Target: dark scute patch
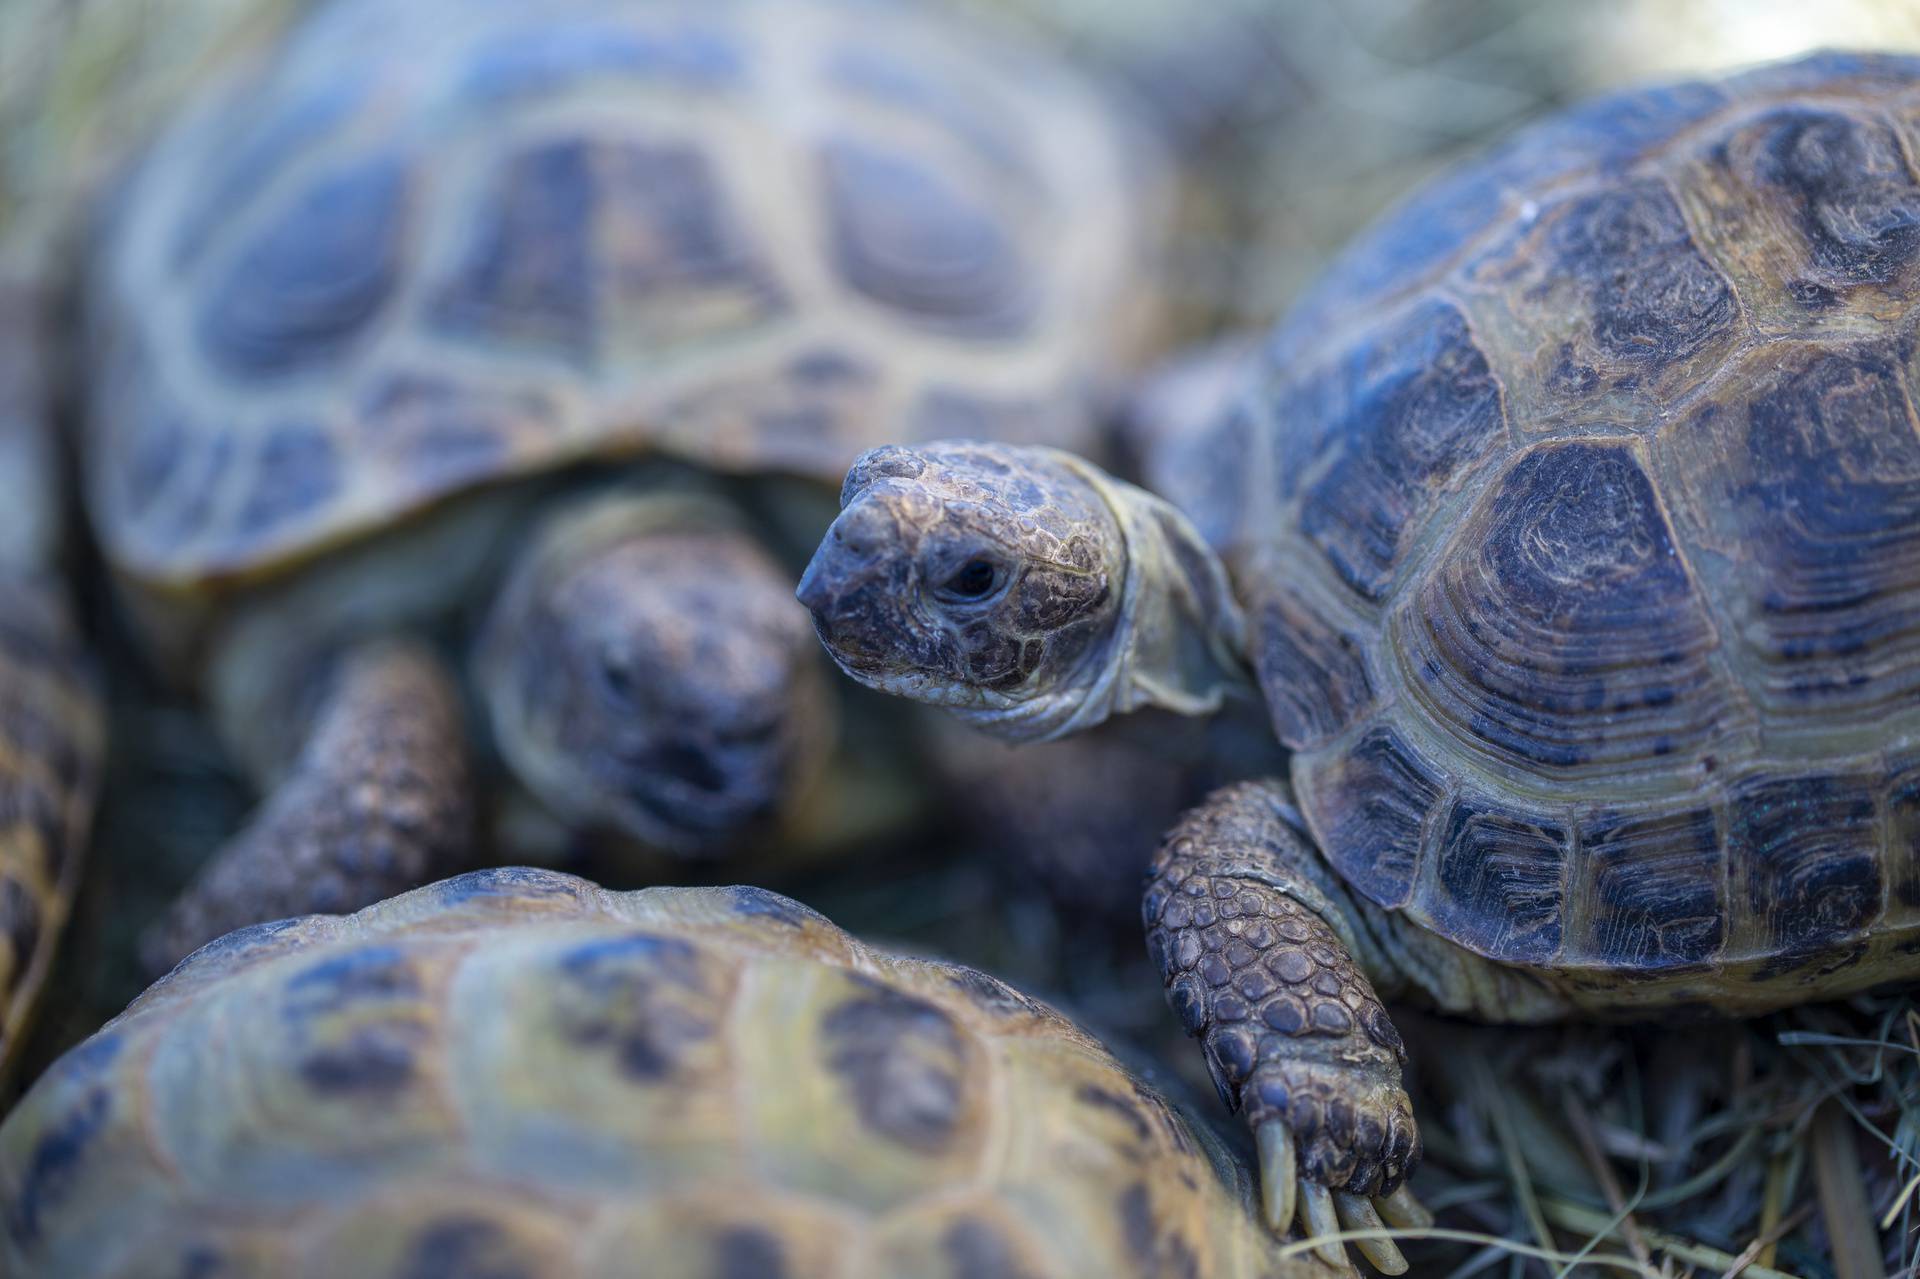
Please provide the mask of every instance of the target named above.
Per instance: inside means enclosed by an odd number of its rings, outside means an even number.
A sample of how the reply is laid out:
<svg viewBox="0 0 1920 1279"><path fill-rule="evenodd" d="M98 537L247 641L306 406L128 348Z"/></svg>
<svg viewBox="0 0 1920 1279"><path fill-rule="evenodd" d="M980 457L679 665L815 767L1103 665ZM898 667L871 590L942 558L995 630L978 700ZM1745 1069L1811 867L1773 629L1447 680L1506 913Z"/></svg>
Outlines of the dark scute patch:
<svg viewBox="0 0 1920 1279"><path fill-rule="evenodd" d="M428 1032L411 1009L423 989L407 955L392 945L367 946L326 958L304 969L286 984L280 1013L300 1043L299 1073L314 1091L328 1095L377 1099L396 1095L414 1080L417 1050Z"/></svg>
<svg viewBox="0 0 1920 1279"><path fill-rule="evenodd" d="M247 498L238 516L237 529L244 537L256 536L299 521L324 505L335 493L341 481L341 463L331 437L318 426L290 423L271 430L259 455Z"/></svg>
<svg viewBox="0 0 1920 1279"><path fill-rule="evenodd" d="M1129 1255L1143 1259L1151 1256L1155 1240L1152 1217L1152 1204L1146 1185L1142 1183L1134 1183L1121 1193L1116 1207L1127 1241Z"/></svg>
<svg viewBox="0 0 1920 1279"><path fill-rule="evenodd" d="M119 1034L102 1033L75 1048L53 1066L39 1086L44 1095L69 1097L59 1118L47 1126L33 1146L6 1212L7 1229L13 1242L25 1251L40 1241L47 1213L55 1212L80 1185L82 1165L94 1140L106 1129L113 1111L113 1097L105 1078L125 1045Z"/></svg>
<svg viewBox="0 0 1920 1279"><path fill-rule="evenodd" d="M1785 107L1748 127L1754 132L1750 171L1736 174L1786 206L1809 244L1818 282L1831 287L1890 284L1900 276L1920 245L1920 188L1909 169L1896 135L1885 122L1805 107Z"/></svg>
<svg viewBox="0 0 1920 1279"><path fill-rule="evenodd" d="M286 1017L296 1022L340 1010L361 1001L418 996L422 987L406 956L394 945L373 945L327 958L304 969L287 983Z"/></svg>
<svg viewBox="0 0 1920 1279"><path fill-rule="evenodd" d="M941 1247L952 1267L951 1279L1023 1279L1031 1273L1022 1266L1014 1248L991 1223L973 1217L963 1217L953 1222L942 1235Z"/></svg>
<svg viewBox="0 0 1920 1279"><path fill-rule="evenodd" d="M734 216L706 153L692 146L603 142L597 145L593 163L602 261L601 279L613 318L649 334L682 331L696 336L709 330L706 322L693 318L699 305L721 294L729 300L728 311L742 311L748 320L771 314L784 307L784 295L740 221Z"/></svg>
<svg viewBox="0 0 1920 1279"><path fill-rule="evenodd" d="M739 324L780 309L783 295L724 201L707 157L692 147L565 137L526 147L503 163L470 250L436 299L435 320L448 330L547 347L586 363L613 340L660 340L709 332L714 323Z"/></svg>
<svg viewBox="0 0 1920 1279"><path fill-rule="evenodd" d="M631 1082L650 1086L674 1075L692 1048L711 1039L717 1030L713 1017L720 1011L703 970L699 949L684 939L637 933L593 940L567 950L559 962L561 982L554 996L561 1032L581 1047L610 1051L624 1076Z"/></svg>
<svg viewBox="0 0 1920 1279"><path fill-rule="evenodd" d="M1441 836L1437 868L1442 897L1435 905L1436 928L1446 937L1503 962L1544 964L1558 956L1561 943L1568 852L1566 831L1544 819L1496 810L1475 799L1455 802Z"/></svg>
<svg viewBox="0 0 1920 1279"><path fill-rule="evenodd" d="M1452 731L1507 761L1540 773L1593 766L1638 765L1667 754L1698 755L1723 730L1733 695L1710 660L1718 639L1676 546L1661 503L1629 446L1575 441L1538 448L1520 459L1491 490L1403 621L1409 663L1426 685L1431 702Z"/></svg>
<svg viewBox="0 0 1920 1279"><path fill-rule="evenodd" d="M748 1227L733 1227L718 1233L714 1240L715 1266L713 1272L714 1279L783 1279L789 1272L779 1239L764 1231Z"/></svg>
<svg viewBox="0 0 1920 1279"><path fill-rule="evenodd" d="M1575 280L1586 303L1590 336L1600 353L1617 362L1613 379L1617 384L1652 375L1697 353L1736 323L1738 307L1731 287L1695 244L1672 193L1660 181L1651 179L1573 198L1543 216L1552 221L1541 260L1530 264L1550 281Z"/></svg>
<svg viewBox="0 0 1920 1279"><path fill-rule="evenodd" d="M526 147L504 159L481 205L478 230L451 279L439 290L434 306L435 323L455 333L475 333L551 347L582 360L593 352L597 320L593 261L595 188L593 144L579 139L561 139Z"/></svg>
<svg viewBox="0 0 1920 1279"><path fill-rule="evenodd" d="M454 1216L432 1223L419 1231L393 1279L536 1279L541 1270L534 1260L524 1255L504 1229L496 1223L477 1216Z"/></svg>
<svg viewBox="0 0 1920 1279"><path fill-rule="evenodd" d="M1505 423L1497 384L1460 311L1448 302L1426 301L1346 345L1328 366L1278 391L1273 410L1283 495L1291 495L1301 475L1324 456L1331 462L1303 493L1299 517L1302 531L1324 553L1346 586L1369 601L1379 602L1391 584L1406 533L1471 463L1504 440Z"/></svg>
<svg viewBox="0 0 1920 1279"><path fill-rule="evenodd" d="M1747 906L1764 930L1769 950L1776 954L1804 954L1831 949L1851 940L1880 914L1884 893L1879 855L1880 833L1872 786L1864 779L1830 775L1751 779L1734 789L1731 820L1734 866L1745 868Z"/></svg>
<svg viewBox="0 0 1920 1279"><path fill-rule="evenodd" d="M1384 908L1404 905L1410 897L1424 824L1443 794L1440 786L1392 728L1381 728L1368 732L1345 759L1315 761L1312 793L1326 857L1349 883Z"/></svg>
<svg viewBox="0 0 1920 1279"><path fill-rule="evenodd" d="M1130 1097L1123 1097L1092 1084L1081 1085L1076 1094L1077 1098L1084 1103L1117 1114L1130 1126L1139 1142L1144 1145L1150 1141L1154 1130L1146 1118L1142 1115Z"/></svg>
<svg viewBox="0 0 1920 1279"><path fill-rule="evenodd" d="M753 918L764 918L783 925L798 928L809 922L824 922L822 917L807 907L785 896L754 886L734 885L726 889L731 910L737 915Z"/></svg>
<svg viewBox="0 0 1920 1279"><path fill-rule="evenodd" d="M738 81L746 67L743 52L724 31L707 24L666 19L645 28L585 21L551 20L515 29L483 45L471 55L459 92L464 97L490 103L589 88L592 80L641 79L702 89L724 88Z"/></svg>
<svg viewBox="0 0 1920 1279"><path fill-rule="evenodd" d="M1728 584L1738 625L1730 632L1754 657L1756 693L1777 714L1868 717L1899 712L1920 696L1920 446L1899 369L1905 354L1888 346L1793 347L1745 376L1746 403L1707 404L1671 433L1679 461L1698 495L1691 504L1712 543L1740 567Z"/></svg>
<svg viewBox="0 0 1920 1279"><path fill-rule="evenodd" d="M850 287L920 325L966 337L1005 338L1025 333L1036 312L1031 270L997 214L918 159L861 142L837 140L822 150L826 195L830 205L831 243L836 267Z"/></svg>
<svg viewBox="0 0 1920 1279"><path fill-rule="evenodd" d="M926 1001L877 984L866 984L864 992L836 1006L822 1019L823 1048L827 1066L840 1078L863 1123L889 1140L925 1154L939 1154L954 1142L965 1104L968 1061L963 1033L945 1011Z"/></svg>
<svg viewBox="0 0 1920 1279"><path fill-rule="evenodd" d="M1333 623L1319 610L1299 597L1280 571L1278 560L1255 571L1251 595L1255 669L1278 737L1290 749L1312 748L1362 716L1372 706L1374 692L1359 637Z"/></svg>
<svg viewBox="0 0 1920 1279"><path fill-rule="evenodd" d="M13 954L13 987L0 991L0 1007L4 1007L6 1002L17 989L38 949L42 933L42 916L37 899L19 879L0 876L0 936L6 939Z"/></svg>
<svg viewBox="0 0 1920 1279"><path fill-rule="evenodd" d="M1644 970L1669 970L1702 964L1719 954L1727 933L1723 845L1715 815L1709 808L1654 816L1599 814L1579 826L1579 838L1591 887L1591 936L1586 943L1601 962Z"/></svg>
<svg viewBox="0 0 1920 1279"><path fill-rule="evenodd" d="M290 200L284 210L245 245L220 280L205 293L196 321L199 342L217 366L238 378L273 378L319 369L344 357L391 295L398 281L407 229L409 182L403 159L384 152L323 174Z"/></svg>

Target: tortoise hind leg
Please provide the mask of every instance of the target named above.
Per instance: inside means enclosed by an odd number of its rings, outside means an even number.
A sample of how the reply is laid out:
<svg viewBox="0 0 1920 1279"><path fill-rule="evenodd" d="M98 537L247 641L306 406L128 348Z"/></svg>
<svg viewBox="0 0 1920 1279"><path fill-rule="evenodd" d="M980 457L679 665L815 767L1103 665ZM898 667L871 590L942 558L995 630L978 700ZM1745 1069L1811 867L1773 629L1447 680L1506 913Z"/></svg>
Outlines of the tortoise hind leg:
<svg viewBox="0 0 1920 1279"><path fill-rule="evenodd" d="M420 645L399 641L372 641L337 659L297 760L243 829L224 846L142 942L142 957L153 970L164 970L207 941L248 924L303 914L350 912L423 882L445 868L470 832L472 808L464 730L455 686L439 659Z"/></svg>
<svg viewBox="0 0 1920 1279"><path fill-rule="evenodd" d="M78 885L85 844L99 788L105 740L104 713L94 675L58 587L42 575L0 571L0 596L7 604L0 622L0 1082L4 1082L16 1059Z"/></svg>
<svg viewBox="0 0 1920 1279"><path fill-rule="evenodd" d="M1284 783L1267 781L1230 786L1212 795L1174 827L1155 858L1143 904L1150 951L1164 976L1169 1002L1202 1047L1221 1098L1252 1127L1260 1149L1263 1207L1270 1228L1281 1232L1295 1216L1307 1236L1380 1227L1380 1214L1397 1225L1421 1224L1425 1215L1403 1186L1421 1154L1418 1133L1401 1079L1405 1048L1349 944L1361 923L1298 828ZM1385 1237L1355 1241L1377 1269L1399 1274L1407 1263ZM1332 1264L1344 1264L1343 1249L1337 1241L1320 1249Z"/></svg>

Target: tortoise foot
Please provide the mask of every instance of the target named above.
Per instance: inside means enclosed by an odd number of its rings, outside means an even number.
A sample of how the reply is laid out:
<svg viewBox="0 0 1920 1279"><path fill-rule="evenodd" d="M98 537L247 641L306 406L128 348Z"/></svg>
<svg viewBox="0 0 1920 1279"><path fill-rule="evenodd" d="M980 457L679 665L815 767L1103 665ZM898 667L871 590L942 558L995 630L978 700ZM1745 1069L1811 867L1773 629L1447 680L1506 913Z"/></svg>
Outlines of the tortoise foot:
<svg viewBox="0 0 1920 1279"><path fill-rule="evenodd" d="M1308 1237L1384 1229L1382 1218L1396 1225L1418 1224L1423 1213L1402 1188L1420 1157L1419 1133L1401 1079L1405 1047L1368 979L1326 917L1340 908L1300 873L1301 859L1314 855L1286 821L1277 786L1252 784L1219 791L1174 828L1157 858L1144 902L1149 949L1161 971L1169 1003L1201 1046L1222 1101L1252 1127L1261 1151L1263 1215L1277 1233L1296 1221ZM1380 1270L1398 1274L1406 1265L1385 1234L1353 1241ZM1343 1264L1344 1246L1335 1239L1320 1248L1329 1261Z"/></svg>

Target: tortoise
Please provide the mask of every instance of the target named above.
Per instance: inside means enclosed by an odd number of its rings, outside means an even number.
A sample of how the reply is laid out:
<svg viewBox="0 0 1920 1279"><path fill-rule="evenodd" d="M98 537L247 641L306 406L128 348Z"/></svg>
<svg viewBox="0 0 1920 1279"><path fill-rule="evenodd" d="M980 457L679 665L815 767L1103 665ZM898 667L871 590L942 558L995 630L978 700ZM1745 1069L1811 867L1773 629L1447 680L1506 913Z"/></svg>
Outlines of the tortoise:
<svg viewBox="0 0 1920 1279"><path fill-rule="evenodd" d="M63 493L48 409L46 344L38 287L0 270L0 528L0 722L0 1087L10 1079L78 886L104 759L106 731L98 677L74 610L62 561Z"/></svg>
<svg viewBox="0 0 1920 1279"><path fill-rule="evenodd" d="M312 916L243 928L201 949L53 1067L0 1127L0 1189L10 1274L71 1277L169 1273L252 1275L628 1275L642 1256L649 1276L804 1276L1176 1274L1304 1279L1337 1273L1310 1256L1286 1256L1255 1215L1252 1175L1226 1144L1059 1013L978 970L870 949L800 903L756 888L661 888L614 893L562 872L513 868L468 872L344 916Z"/></svg>
<svg viewBox="0 0 1920 1279"><path fill-rule="evenodd" d="M971 433L1065 445L1091 442L1093 386L1125 346L1150 251L1152 161L1091 87L1046 56L915 5L620 0L341 2L315 11L264 59L236 72L168 127L100 214L87 288L90 399L84 461L87 510L122 597L160 667L197 686L267 798L151 938L157 966L232 926L297 912L354 908L429 877L472 822L467 740L476 736L559 823L685 854L779 843L772 831L867 818L880 800L819 813L835 733L830 684L790 584L832 510L833 485L861 449L886 439Z"/></svg>
<svg viewBox="0 0 1920 1279"><path fill-rule="evenodd" d="M1291 758L1285 776L1223 788L1175 826L1156 854L1143 904L1150 949L1226 1103L1256 1129L1272 1223L1336 1187L1367 1195L1402 1184L1420 1150L1401 1076L1404 1050L1382 996L1500 1022L1691 1013L1749 1014L1914 977L1920 960L1920 447L1911 382L1920 281L1920 59L1833 52L1730 76L1608 96L1521 131L1414 195L1343 254L1265 341L1216 412L1191 404L1146 423L1148 489L1124 484L1067 452L966 441L876 449L850 469L839 515L799 588L824 642L855 681L936 704L1008 740L1060 736L1144 705L1204 716L1240 695L1260 695Z"/></svg>
<svg viewBox="0 0 1920 1279"><path fill-rule="evenodd" d="M93 173L138 133L145 111L193 74L211 48L236 41L235 18L224 0L169 5L163 38L144 46L126 38L149 14L140 3L57 2L10 4L0 11L0 46L6 66L0 84L0 312L0 656L0 1095L9 1095L36 1006L42 999L80 879L103 775L107 730L99 663L76 609L73 555L66 543L68 494L58 416L66 351L57 322L65 252L61 231ZM269 9L280 0L247 0L256 9Z"/></svg>

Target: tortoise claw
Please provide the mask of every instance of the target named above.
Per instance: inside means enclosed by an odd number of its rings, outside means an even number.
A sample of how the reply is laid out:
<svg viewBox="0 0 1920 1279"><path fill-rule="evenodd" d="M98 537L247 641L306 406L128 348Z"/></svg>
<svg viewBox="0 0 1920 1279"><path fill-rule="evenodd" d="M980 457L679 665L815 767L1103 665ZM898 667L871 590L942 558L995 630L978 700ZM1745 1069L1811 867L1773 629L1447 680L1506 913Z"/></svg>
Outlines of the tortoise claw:
<svg viewBox="0 0 1920 1279"><path fill-rule="evenodd" d="M1409 1185L1403 1182L1393 1192L1374 1201L1384 1219L1393 1226L1405 1229L1427 1229L1435 1223L1433 1213L1415 1197Z"/></svg>
<svg viewBox="0 0 1920 1279"><path fill-rule="evenodd" d="M1315 1243L1324 1236L1337 1235L1340 1230L1330 1191L1318 1182L1306 1181L1299 1185L1299 1221L1307 1242L1312 1243L1321 1258L1330 1265L1343 1270L1348 1267L1343 1243L1336 1239Z"/></svg>
<svg viewBox="0 0 1920 1279"><path fill-rule="evenodd" d="M1291 1132L1283 1120L1269 1120L1260 1124L1256 1131L1263 1205L1266 1224L1276 1234L1284 1234L1294 1215L1297 1184L1297 1161Z"/></svg>
<svg viewBox="0 0 1920 1279"><path fill-rule="evenodd" d="M1361 1196L1344 1191L1334 1191L1333 1197L1336 1213L1344 1230L1349 1232L1382 1231L1385 1226L1373 1202ZM1401 1275L1408 1270L1408 1262L1392 1240L1383 1236L1356 1238L1353 1243L1373 1267L1385 1275Z"/></svg>
<svg viewBox="0 0 1920 1279"><path fill-rule="evenodd" d="M1342 1189L1330 1189L1316 1181L1300 1178L1294 1137L1283 1122L1271 1119L1256 1126L1263 1219L1275 1235L1285 1235L1296 1220L1304 1239L1326 1263L1346 1271L1349 1262L1341 1240L1322 1238L1343 1233L1384 1232L1389 1221L1396 1227L1420 1229L1432 1225L1433 1217L1403 1184L1390 1195L1373 1199ZM1380 1235L1352 1240L1363 1257L1381 1274L1395 1276L1406 1273L1410 1264L1392 1239Z"/></svg>

